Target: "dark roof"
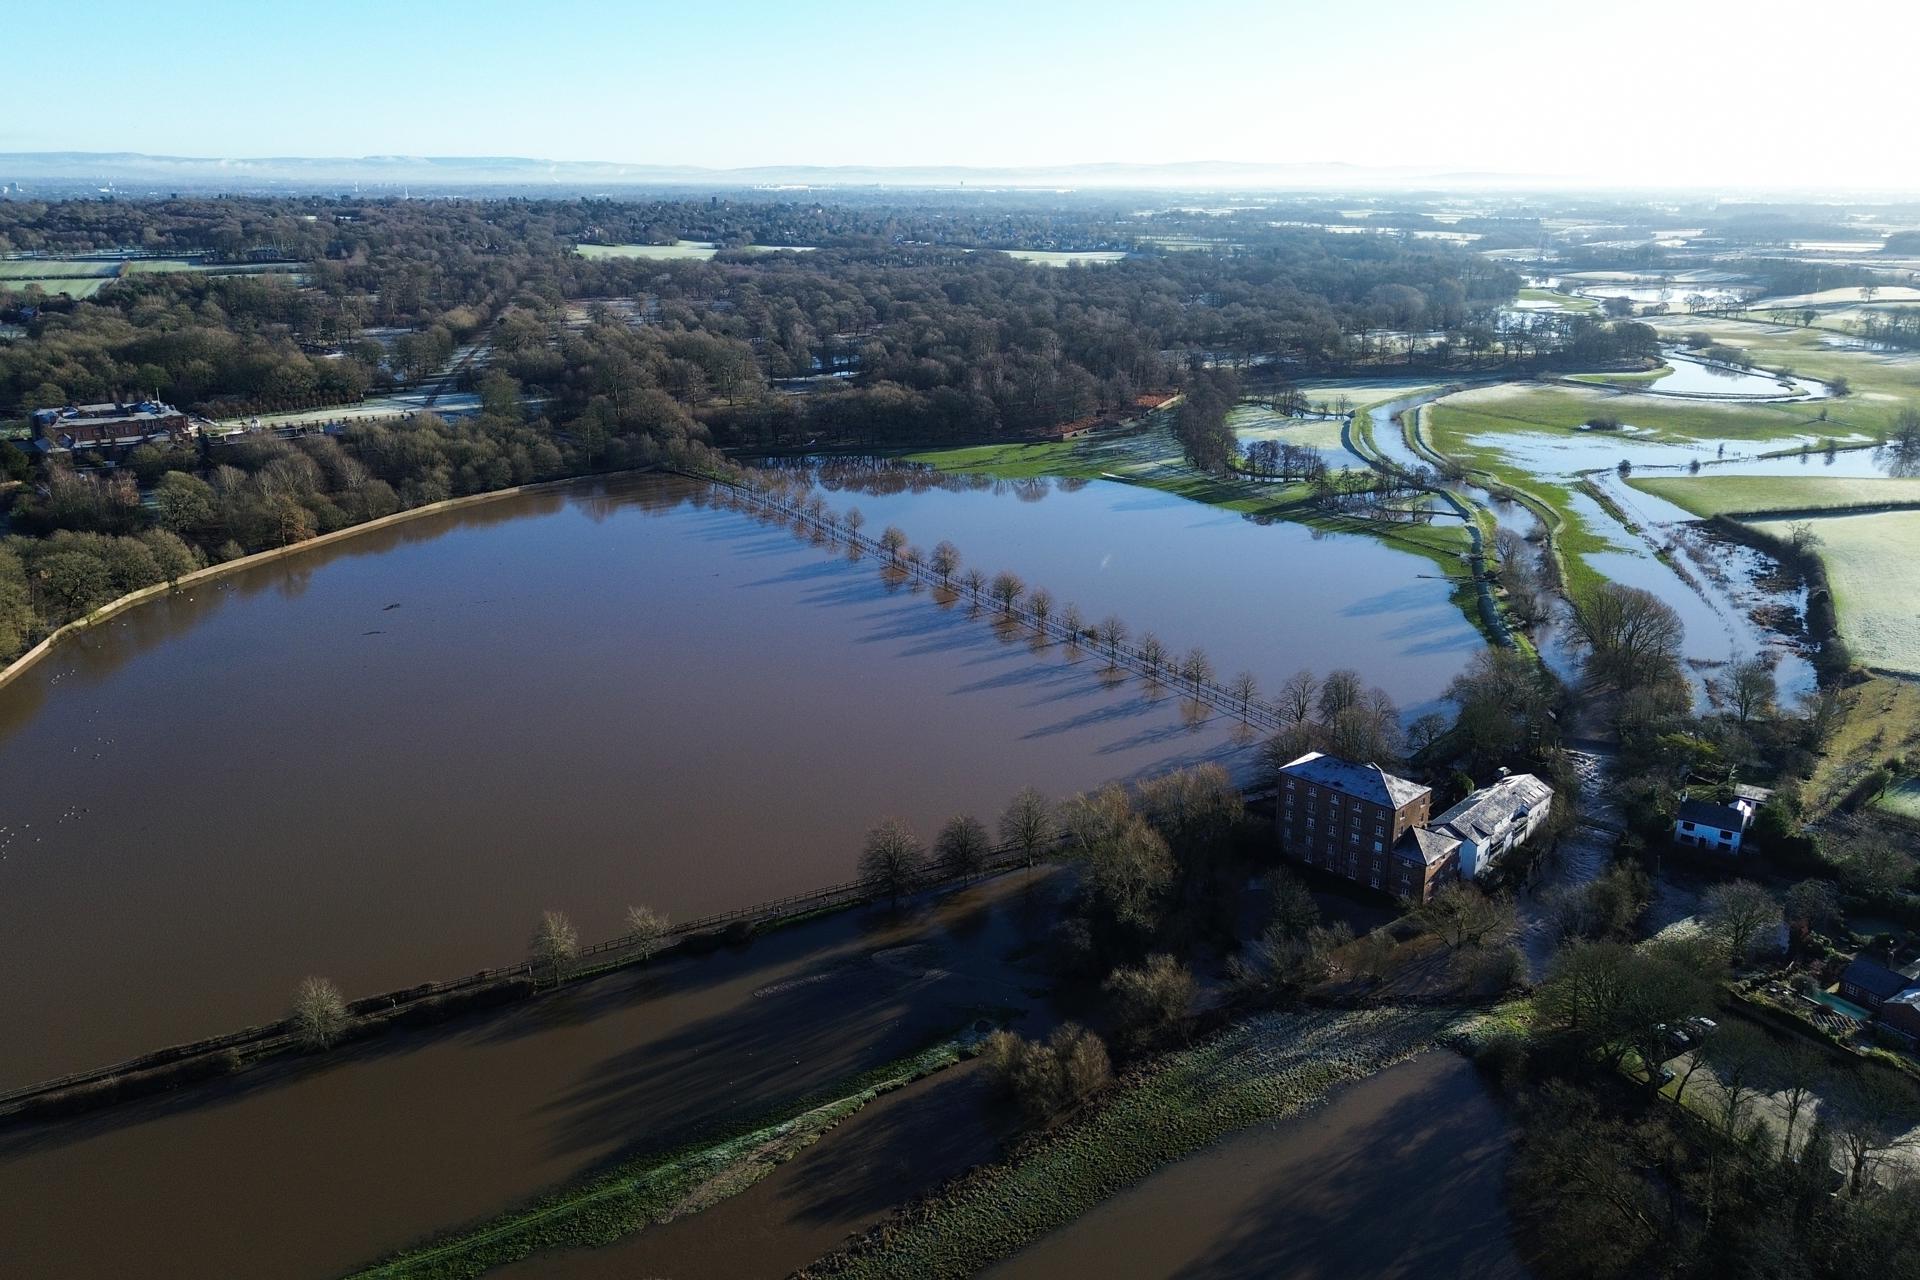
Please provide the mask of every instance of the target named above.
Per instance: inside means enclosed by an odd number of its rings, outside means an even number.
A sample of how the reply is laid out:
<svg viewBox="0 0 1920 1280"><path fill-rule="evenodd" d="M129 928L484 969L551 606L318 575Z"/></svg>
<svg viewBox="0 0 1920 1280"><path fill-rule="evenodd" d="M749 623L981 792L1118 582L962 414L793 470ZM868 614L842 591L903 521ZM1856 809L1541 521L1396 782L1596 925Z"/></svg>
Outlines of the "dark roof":
<svg viewBox="0 0 1920 1280"><path fill-rule="evenodd" d="M1281 768L1281 773L1367 801L1397 810L1428 793L1431 789L1388 773L1375 764L1360 764L1317 752L1309 752Z"/></svg>
<svg viewBox="0 0 1920 1280"><path fill-rule="evenodd" d="M1680 804L1677 817L1681 821L1688 821L1726 831L1738 832L1744 830L1746 824L1742 812L1730 805L1692 799L1686 799Z"/></svg>
<svg viewBox="0 0 1920 1280"><path fill-rule="evenodd" d="M1422 863L1427 866L1437 865L1456 852L1463 842L1448 834L1422 826L1408 829L1395 844L1393 852L1397 859Z"/></svg>
<svg viewBox="0 0 1920 1280"><path fill-rule="evenodd" d="M1842 975L1842 982L1863 990L1883 1000L1899 994L1913 984L1909 979L1866 956L1855 956Z"/></svg>

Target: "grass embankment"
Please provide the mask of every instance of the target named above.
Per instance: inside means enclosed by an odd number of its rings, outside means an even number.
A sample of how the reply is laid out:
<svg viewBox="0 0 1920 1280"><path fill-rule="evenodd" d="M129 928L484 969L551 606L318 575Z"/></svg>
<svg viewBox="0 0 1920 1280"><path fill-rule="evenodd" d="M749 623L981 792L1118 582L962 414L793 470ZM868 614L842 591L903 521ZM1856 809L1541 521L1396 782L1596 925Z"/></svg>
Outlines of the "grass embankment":
<svg viewBox="0 0 1920 1280"><path fill-rule="evenodd" d="M1566 381L1603 387L1612 386L1646 386L1671 375L1674 371L1671 365L1663 365L1657 369L1639 372L1584 373L1567 375Z"/></svg>
<svg viewBox="0 0 1920 1280"><path fill-rule="evenodd" d="M1920 750L1920 685L1898 678L1874 677L1836 690L1841 709L1834 730L1824 746L1804 790L1809 815L1821 814L1842 798L1874 767L1896 755L1912 759Z"/></svg>
<svg viewBox="0 0 1920 1280"><path fill-rule="evenodd" d="M1697 477L1638 477L1628 480L1633 487L1666 500L1700 517L1739 513L1806 512L1905 504L1920 506L1920 479L1807 477L1789 476L1701 476Z"/></svg>
<svg viewBox="0 0 1920 1280"><path fill-rule="evenodd" d="M874 1069L822 1095L794 1104L777 1118L761 1117L716 1137L669 1152L637 1157L535 1203L442 1240L422 1245L356 1274L356 1280L451 1280L473 1276L544 1250L608 1244L652 1224L696 1213L749 1187L877 1097L958 1062L976 1050L982 1037L971 1035L940 1043L920 1053Z"/></svg>
<svg viewBox="0 0 1920 1280"><path fill-rule="evenodd" d="M1819 542L1817 552L1826 567L1840 629L1857 661L1872 667L1910 675L1920 674L1920 510L1816 517L1811 523ZM1786 539L1793 521L1751 521L1753 527L1774 537Z"/></svg>
<svg viewBox="0 0 1920 1280"><path fill-rule="evenodd" d="M1546 526L1552 539L1552 549L1566 593L1576 603L1607 580L1584 560L1586 555L1623 549L1593 527L1574 510L1572 499L1575 485L1542 476L1512 460L1497 448L1468 444L1465 437L1482 426L1478 416L1438 402L1424 409L1417 433L1423 452L1448 458L1466 467L1471 480L1494 493L1521 502Z"/></svg>
<svg viewBox="0 0 1920 1280"><path fill-rule="evenodd" d="M805 1274L884 1278L968 1276L1057 1228L1155 1170L1250 1125L1295 1114L1324 1100L1334 1087L1368 1076L1429 1046L1449 1016L1445 1011L1390 1009L1265 1015L1235 1025L1208 1042L1170 1055L1152 1067L1119 1082L1096 1109L1037 1139L1003 1163L979 1168L846 1253L831 1256Z"/></svg>

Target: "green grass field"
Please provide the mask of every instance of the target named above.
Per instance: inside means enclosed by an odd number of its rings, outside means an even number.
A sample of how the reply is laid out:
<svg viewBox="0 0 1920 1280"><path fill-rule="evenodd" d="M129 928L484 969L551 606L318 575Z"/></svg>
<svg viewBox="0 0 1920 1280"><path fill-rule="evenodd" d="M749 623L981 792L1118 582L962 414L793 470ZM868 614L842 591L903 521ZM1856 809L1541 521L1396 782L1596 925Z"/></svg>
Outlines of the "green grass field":
<svg viewBox="0 0 1920 1280"><path fill-rule="evenodd" d="M1877 801L1877 807L1893 815L1920 824L1920 778L1911 777L1893 784Z"/></svg>
<svg viewBox="0 0 1920 1280"><path fill-rule="evenodd" d="M579 244L575 250L580 256L590 259L633 258L668 261L677 260L703 260L712 258L718 251L714 244L682 240L670 245L635 244L609 245Z"/></svg>
<svg viewBox="0 0 1920 1280"><path fill-rule="evenodd" d="M1920 510L1873 514L1822 516L1811 521L1834 595L1840 631L1858 661L1869 666L1905 674L1920 674ZM1792 521L1756 521L1754 527L1775 537L1787 538Z"/></svg>
<svg viewBox="0 0 1920 1280"><path fill-rule="evenodd" d="M1847 434L1838 423L1822 424L1817 419L1818 409L1804 404L1713 403L1623 394L1577 386L1510 383L1460 393L1435 406L1436 445L1462 436L1509 432L1574 431L1596 416L1608 416L1642 429L1639 439L1675 442L1723 439L1765 441Z"/></svg>
<svg viewBox="0 0 1920 1280"><path fill-rule="evenodd" d="M1920 479L1807 477L1787 476L1694 476L1686 477L1639 477L1628 480L1633 487L1663 499L1704 518L1732 512L1745 513L1855 508L1885 504L1911 503L1920 506Z"/></svg>
<svg viewBox="0 0 1920 1280"><path fill-rule="evenodd" d="M1670 365L1664 365L1657 369L1641 372L1619 372L1585 373L1568 375L1568 381L1599 386L1618 386L1627 387L1648 385L1668 376L1674 371Z"/></svg>

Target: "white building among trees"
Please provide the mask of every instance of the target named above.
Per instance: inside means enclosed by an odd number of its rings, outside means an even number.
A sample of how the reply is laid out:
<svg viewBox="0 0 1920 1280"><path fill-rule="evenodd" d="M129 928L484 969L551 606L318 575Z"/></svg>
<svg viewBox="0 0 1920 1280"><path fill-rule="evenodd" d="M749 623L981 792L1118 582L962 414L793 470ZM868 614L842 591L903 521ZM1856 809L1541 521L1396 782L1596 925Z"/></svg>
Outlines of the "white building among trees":
<svg viewBox="0 0 1920 1280"><path fill-rule="evenodd" d="M1431 821L1428 827L1460 841L1459 860L1460 874L1467 879L1476 879L1510 849L1524 842L1548 816L1553 798L1553 789L1535 774L1502 775L1496 782L1476 790Z"/></svg>

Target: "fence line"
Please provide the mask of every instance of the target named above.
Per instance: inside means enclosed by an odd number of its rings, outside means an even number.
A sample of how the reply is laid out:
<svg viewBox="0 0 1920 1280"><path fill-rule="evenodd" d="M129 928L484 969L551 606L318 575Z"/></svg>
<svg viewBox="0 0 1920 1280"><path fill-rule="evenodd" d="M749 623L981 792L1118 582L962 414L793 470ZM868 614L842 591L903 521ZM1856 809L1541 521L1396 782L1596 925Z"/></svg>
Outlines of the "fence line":
<svg viewBox="0 0 1920 1280"><path fill-rule="evenodd" d="M263 1056L293 1048L296 1040L284 1020L170 1047L104 1066L0 1091L0 1117L37 1098L139 1071L151 1070L241 1047ZM672 924L663 933L664 940L679 941L746 921L774 921L807 911L854 904L887 896L888 885L880 879L863 878ZM431 998L517 978L536 979L536 966L531 960L485 969L457 978L420 984L350 1001L347 1008L355 1016L401 1009ZM581 947L562 976L561 983L595 977L645 958L631 933ZM914 884L914 891L946 888L974 878L997 874L1030 865L1035 859L1010 844L995 846L979 870L959 877L933 867ZM627 960L610 965L582 965L589 958L615 952L626 952Z"/></svg>
<svg viewBox="0 0 1920 1280"><path fill-rule="evenodd" d="M943 576L924 563L906 559L878 541L850 529L833 516L800 508L762 486L683 472L716 488L737 494L764 511L781 515L828 538L887 559L893 568L929 586L943 590L1026 625L1040 635L1084 647L1151 680L1165 679L1179 686L1192 699L1258 727L1276 732L1292 723L1275 707L1256 698L1243 698L1212 680L1194 681L1178 674L1175 654L1157 662L1138 647L1124 642L1102 643L1093 628L1074 631L1050 614L1044 619L1021 603L1008 604L994 597L990 590L974 590L950 574Z"/></svg>

